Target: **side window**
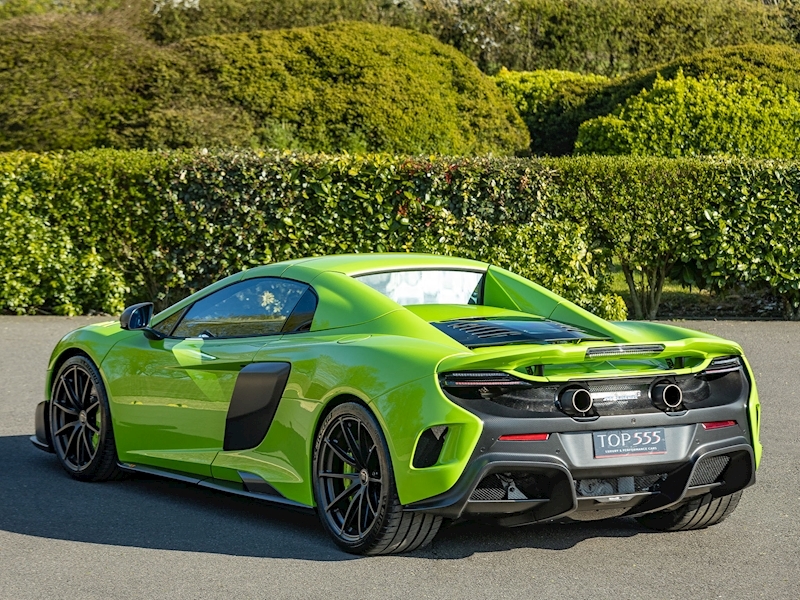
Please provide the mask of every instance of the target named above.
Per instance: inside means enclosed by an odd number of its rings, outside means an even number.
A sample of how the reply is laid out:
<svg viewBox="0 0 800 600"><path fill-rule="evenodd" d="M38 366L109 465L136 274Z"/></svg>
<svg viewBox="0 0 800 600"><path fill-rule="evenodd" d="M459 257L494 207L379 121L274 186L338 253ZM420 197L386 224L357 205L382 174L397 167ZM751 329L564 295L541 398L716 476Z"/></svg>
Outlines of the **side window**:
<svg viewBox="0 0 800 600"><path fill-rule="evenodd" d="M169 336L172 331L183 313L184 313L184 309L177 311L157 324L152 327L155 330L161 333L166 336Z"/></svg>
<svg viewBox="0 0 800 600"><path fill-rule="evenodd" d="M294 281L275 278L257 278L242 281L217 291L195 303L188 311L173 333L173 337L197 337L220 338L262 336L280 333L298 303L309 288L304 284Z"/></svg>

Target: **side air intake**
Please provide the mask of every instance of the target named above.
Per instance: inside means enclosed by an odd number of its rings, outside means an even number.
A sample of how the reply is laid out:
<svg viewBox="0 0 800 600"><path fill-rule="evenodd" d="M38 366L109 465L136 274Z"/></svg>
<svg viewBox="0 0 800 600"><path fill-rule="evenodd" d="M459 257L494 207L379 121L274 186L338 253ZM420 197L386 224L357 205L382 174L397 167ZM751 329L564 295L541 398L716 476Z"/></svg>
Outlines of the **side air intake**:
<svg viewBox="0 0 800 600"><path fill-rule="evenodd" d="M417 444L412 463L414 468L426 468L435 465L438 461L442 451L448 430L448 426L436 426L428 429L423 432Z"/></svg>

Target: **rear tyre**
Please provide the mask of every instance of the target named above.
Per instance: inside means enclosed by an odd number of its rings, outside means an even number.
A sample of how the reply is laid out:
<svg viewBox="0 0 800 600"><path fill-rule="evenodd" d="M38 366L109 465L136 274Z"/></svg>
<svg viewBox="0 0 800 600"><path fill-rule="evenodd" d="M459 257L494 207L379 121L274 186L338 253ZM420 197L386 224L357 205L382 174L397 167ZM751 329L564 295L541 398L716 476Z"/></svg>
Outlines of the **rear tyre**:
<svg viewBox="0 0 800 600"><path fill-rule="evenodd" d="M54 380L49 407L50 430L54 450L63 468L74 478L83 481L104 481L118 476L117 455L107 395L100 375L94 364L84 356L75 356L68 359L60 368Z"/></svg>
<svg viewBox="0 0 800 600"><path fill-rule="evenodd" d="M661 531L680 531L700 529L714 525L722 521L730 515L737 506L743 492L739 491L733 494L716 498L713 498L711 494L706 494L692 499L675 509L656 512L637 517L637 521L644 526Z"/></svg>
<svg viewBox="0 0 800 600"><path fill-rule="evenodd" d="M373 555L397 553L416 550L428 544L436 534L441 524L441 517L420 513L404 512L398 497L388 450L383 434L373 415L361 404L347 403L335 407L323 422L316 440L313 458L313 485L318 514L323 525L339 547L350 553Z"/></svg>

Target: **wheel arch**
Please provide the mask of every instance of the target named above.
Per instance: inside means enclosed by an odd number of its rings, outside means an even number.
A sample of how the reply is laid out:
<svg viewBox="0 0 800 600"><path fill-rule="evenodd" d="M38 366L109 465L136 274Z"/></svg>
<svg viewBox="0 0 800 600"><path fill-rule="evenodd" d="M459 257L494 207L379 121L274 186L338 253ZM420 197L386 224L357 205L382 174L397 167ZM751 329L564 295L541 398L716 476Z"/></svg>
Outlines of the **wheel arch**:
<svg viewBox="0 0 800 600"><path fill-rule="evenodd" d="M385 438L387 434L381 421L375 413L374 408L364 399L354 394L347 392L342 392L335 395L328 400L320 412L313 430L313 435L310 440L310 446L309 459L313 464L313 450L322 425L327 417L336 407L349 402L358 404L365 408L375 419Z"/></svg>
<svg viewBox="0 0 800 600"><path fill-rule="evenodd" d="M75 356L83 356L88 360L100 371L98 363L93 359L89 353L82 349L77 347L71 347L66 349L62 352L52 361L46 388L46 401L50 401L52 394L53 383L60 369L66 361Z"/></svg>

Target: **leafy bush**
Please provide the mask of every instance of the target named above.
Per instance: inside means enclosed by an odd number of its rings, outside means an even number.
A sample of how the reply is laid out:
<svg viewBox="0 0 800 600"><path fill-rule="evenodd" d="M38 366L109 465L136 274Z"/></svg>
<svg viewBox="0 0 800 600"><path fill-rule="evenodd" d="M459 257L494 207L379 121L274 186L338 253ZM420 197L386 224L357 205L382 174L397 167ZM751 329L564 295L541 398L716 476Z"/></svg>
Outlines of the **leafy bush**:
<svg viewBox="0 0 800 600"><path fill-rule="evenodd" d="M686 77L720 79L733 82L742 82L748 79L757 79L767 86L784 86L793 92L800 92L800 50L780 45L768 46L748 45L712 49L621 78L610 81L607 85L578 85L568 80L556 86L550 101L542 106L534 119L527 119L533 141L531 149L534 154L559 156L572 153L581 123L594 118L611 114L629 99L646 89L652 89L657 77L672 81L681 70Z"/></svg>
<svg viewBox="0 0 800 600"><path fill-rule="evenodd" d="M781 162L775 161L730 163L726 161L714 164L718 179L723 171L727 180L724 186L719 184L713 186L710 200L692 224L685 229L691 241L684 249L680 268L687 282L714 289L727 289L737 282L756 288L766 287L783 300L784 317L800 321L800 242L797 235L800 230L800 211L797 206L800 195L800 165L795 162Z"/></svg>
<svg viewBox="0 0 800 600"><path fill-rule="evenodd" d="M601 88L608 84L608 78L598 75L583 75L575 72L554 70L527 71L510 71L503 68L493 79L502 92L514 105L531 133L531 147L538 148L547 144L547 140L536 138L545 124L545 115L552 111L551 105L561 97L564 90L580 89L585 90Z"/></svg>
<svg viewBox="0 0 800 600"><path fill-rule="evenodd" d="M409 31L362 23L339 23L320 27L198 38L181 43L180 51L211 81L229 103L243 108L257 122L268 122L274 126L256 135L276 146L274 124L283 125L289 147L308 151L386 151L390 152L464 154L493 152L507 153L528 147L527 131L511 105L499 93L492 81L477 70L463 55L429 37Z"/></svg>
<svg viewBox="0 0 800 600"><path fill-rule="evenodd" d="M0 265L20 264L9 278L28 282L25 289L7 288L1 300L2 309L23 312L42 307L70 313L98 309L117 311L120 297L128 301L154 299L163 307L229 273L263 263L311 255L350 252L418 250L487 258L535 279L584 306L611 318L625 318L624 302L609 292L608 256L589 245L586 225L566 219L554 197L553 168L512 159L414 159L377 155L363 157L281 154L177 152L155 153L105 150L61 155L5 155L0 163L0 181L8 186L24 180L31 197L48 201L14 202L20 191L10 188L2 206L19 214L10 243L0 243ZM64 261L47 269L25 261L30 245L39 245L43 257L50 256L47 234L55 237ZM95 277L85 284L86 271L71 269L88 256L99 257ZM69 287L68 303L48 291L62 275ZM32 228L23 224L47 222L48 228ZM27 234L26 245L14 241Z"/></svg>
<svg viewBox="0 0 800 600"><path fill-rule="evenodd" d="M127 291L124 282L117 272L106 267L92 243L76 242L75 234L51 220L59 215L60 208L53 205L53 190L58 188L57 162L47 157L17 153L0 155L0 219L3 223L0 234L0 305L5 310L22 314L44 306L57 314L77 314L91 310L120 312Z"/></svg>
<svg viewBox="0 0 800 600"><path fill-rule="evenodd" d="M502 66L515 70L558 69L615 75L642 69L711 47L750 42L789 42L793 36L787 25L785 10L752 0L607 0L409 0L394 2L373 0L200 0L199 10L166 3L151 19L151 35L160 41L169 42L206 35L317 25L340 21L355 20L399 26L431 34L466 54L485 72L494 73Z"/></svg>
<svg viewBox="0 0 800 600"><path fill-rule="evenodd" d="M47 15L36 18L0 22L0 150L25 149L39 151L62 148L83 149L94 147L136 147L146 142L149 128L156 126L151 111L163 111L179 105L181 96L199 88L197 79L188 63L170 49L163 48L100 17ZM192 104L204 106L213 105L213 96L201 104L197 97ZM214 143L215 138L209 134L207 143Z"/></svg>
<svg viewBox="0 0 800 600"><path fill-rule="evenodd" d="M345 21L362 21L395 26L421 26L419 6L416 2L387 2L379 0L200 0L197 8L188 8L180 4L163 2L157 11L149 18L149 32L152 37L162 43L171 43L189 38L212 35L313 26Z"/></svg>
<svg viewBox="0 0 800 600"><path fill-rule="evenodd" d="M177 47L161 47L100 17L47 16L0 22L0 150L88 149L92 147L149 148L270 146L311 150L390 151L413 153L509 153L529 145L523 122L489 79L458 52L426 36L407 31L356 23L313 28L193 39Z"/></svg>
<svg viewBox="0 0 800 600"><path fill-rule="evenodd" d="M741 82L728 82L718 79L702 79L686 78L680 70L674 80L666 81L658 77L652 89L630 98L610 115L586 121L580 126L575 153L582 154L660 156L673 157L711 155L720 155L765 158L796 158L800 153L800 102L797 95L782 85L767 85L751 78Z"/></svg>

